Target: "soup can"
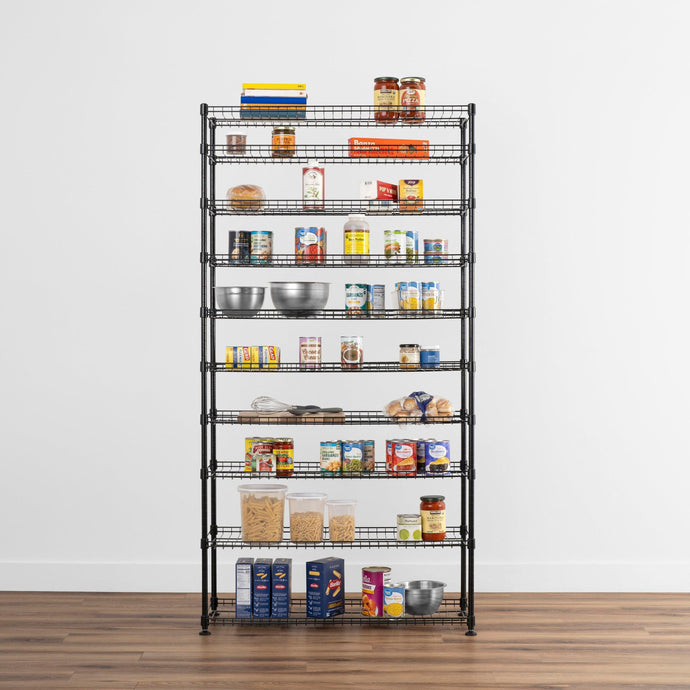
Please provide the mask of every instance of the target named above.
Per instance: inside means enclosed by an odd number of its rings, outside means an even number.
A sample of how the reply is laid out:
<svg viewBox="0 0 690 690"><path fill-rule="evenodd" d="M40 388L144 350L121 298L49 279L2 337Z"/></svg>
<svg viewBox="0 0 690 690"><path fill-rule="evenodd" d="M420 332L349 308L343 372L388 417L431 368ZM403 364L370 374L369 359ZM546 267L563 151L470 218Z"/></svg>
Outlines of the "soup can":
<svg viewBox="0 0 690 690"><path fill-rule="evenodd" d="M383 589L389 582L391 567L372 566L362 568L362 615L366 616L379 617L383 617Z"/></svg>
<svg viewBox="0 0 690 690"><path fill-rule="evenodd" d="M364 451L364 445L362 440L347 440L342 442L342 473L361 473L363 469Z"/></svg>
<svg viewBox="0 0 690 690"><path fill-rule="evenodd" d="M272 258L273 240L273 231L251 231L250 259L250 263L255 264L264 264L271 263Z"/></svg>
<svg viewBox="0 0 690 690"><path fill-rule="evenodd" d="M321 356L322 350L321 337L299 337L299 363L300 369L318 369L321 365Z"/></svg>
<svg viewBox="0 0 690 690"><path fill-rule="evenodd" d="M306 263L314 263L321 264L325 262L326 250L326 231L324 228L312 227L305 228L299 227L295 229L295 259L297 264Z"/></svg>
<svg viewBox="0 0 690 690"><path fill-rule="evenodd" d="M341 473L342 463L342 450L340 441L325 441L320 443L320 474L328 476L337 475Z"/></svg>
<svg viewBox="0 0 690 690"><path fill-rule="evenodd" d="M425 473L428 475L441 476L449 474L450 462L450 442L446 440L428 441L425 448Z"/></svg>
<svg viewBox="0 0 690 690"><path fill-rule="evenodd" d="M363 440L363 472L373 472L375 469L375 440Z"/></svg>
<svg viewBox="0 0 690 690"><path fill-rule="evenodd" d="M389 618L403 618L405 611L405 586L397 583L384 586L383 591L383 595L384 599L383 604L384 617Z"/></svg>
<svg viewBox="0 0 690 690"><path fill-rule="evenodd" d="M363 360L363 336L341 336L341 367L344 369L361 369Z"/></svg>
<svg viewBox="0 0 690 690"><path fill-rule="evenodd" d="M240 264L247 264L250 260L250 231L229 231L229 263L233 265Z"/></svg>

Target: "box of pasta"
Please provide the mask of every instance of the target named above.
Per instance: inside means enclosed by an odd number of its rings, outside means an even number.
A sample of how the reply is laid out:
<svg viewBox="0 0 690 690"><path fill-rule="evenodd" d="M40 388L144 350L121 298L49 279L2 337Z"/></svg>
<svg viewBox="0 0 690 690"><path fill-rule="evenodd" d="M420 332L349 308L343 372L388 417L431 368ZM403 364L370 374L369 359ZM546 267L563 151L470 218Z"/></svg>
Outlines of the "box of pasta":
<svg viewBox="0 0 690 690"><path fill-rule="evenodd" d="M254 558L239 558L236 562L236 618L252 618L252 593L253 585L252 581Z"/></svg>
<svg viewBox="0 0 690 690"><path fill-rule="evenodd" d="M306 597L307 617L326 618L343 614L345 609L344 559L335 556L306 562Z"/></svg>
<svg viewBox="0 0 690 690"><path fill-rule="evenodd" d="M271 616L271 579L272 559L268 558L257 558L254 563L253 578L253 618L267 618Z"/></svg>
<svg viewBox="0 0 690 690"><path fill-rule="evenodd" d="M292 558L278 558L273 561L272 572L271 618L288 618L290 614L291 580L291 570Z"/></svg>

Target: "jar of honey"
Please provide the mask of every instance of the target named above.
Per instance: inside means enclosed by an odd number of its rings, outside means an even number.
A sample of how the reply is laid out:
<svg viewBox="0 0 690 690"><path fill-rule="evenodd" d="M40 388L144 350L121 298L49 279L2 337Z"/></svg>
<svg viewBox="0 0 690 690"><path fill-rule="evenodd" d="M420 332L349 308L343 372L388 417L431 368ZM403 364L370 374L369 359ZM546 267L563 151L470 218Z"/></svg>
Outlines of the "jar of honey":
<svg viewBox="0 0 690 690"><path fill-rule="evenodd" d="M388 122L397 121L399 116L399 92L398 79L394 77L377 77L374 81L374 117L376 121Z"/></svg>
<svg viewBox="0 0 690 690"><path fill-rule="evenodd" d="M425 104L425 79L420 77L405 77L400 80L399 98L400 100L400 119L408 123L422 122L426 119Z"/></svg>
<svg viewBox="0 0 690 690"><path fill-rule="evenodd" d="M295 154L295 127L277 126L272 131L272 157L293 157Z"/></svg>
<svg viewBox="0 0 690 690"><path fill-rule="evenodd" d="M276 470L276 477L281 477L283 478L292 476L294 472L294 442L292 438L276 438L273 442L273 448L274 462Z"/></svg>
<svg viewBox="0 0 690 690"><path fill-rule="evenodd" d="M446 512L445 497L440 495L426 495L420 497L420 509L422 525L422 541L441 541L445 539L446 533Z"/></svg>

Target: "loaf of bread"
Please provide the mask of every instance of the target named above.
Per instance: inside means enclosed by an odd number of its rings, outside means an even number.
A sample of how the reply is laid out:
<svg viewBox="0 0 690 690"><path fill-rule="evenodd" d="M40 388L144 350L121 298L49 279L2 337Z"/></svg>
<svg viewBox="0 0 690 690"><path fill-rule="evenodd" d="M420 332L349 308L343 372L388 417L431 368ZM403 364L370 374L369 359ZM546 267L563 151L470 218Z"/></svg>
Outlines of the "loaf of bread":
<svg viewBox="0 0 690 690"><path fill-rule="evenodd" d="M450 401L444 398L434 397L422 392L417 392L405 397L389 402L384 408L384 413L388 416L398 418L402 417L413 418L432 418L449 417L453 415L454 409Z"/></svg>
<svg viewBox="0 0 690 690"><path fill-rule="evenodd" d="M227 193L227 198L232 209L240 211L258 211L264 208L265 195L262 187L251 184L242 184L229 189Z"/></svg>

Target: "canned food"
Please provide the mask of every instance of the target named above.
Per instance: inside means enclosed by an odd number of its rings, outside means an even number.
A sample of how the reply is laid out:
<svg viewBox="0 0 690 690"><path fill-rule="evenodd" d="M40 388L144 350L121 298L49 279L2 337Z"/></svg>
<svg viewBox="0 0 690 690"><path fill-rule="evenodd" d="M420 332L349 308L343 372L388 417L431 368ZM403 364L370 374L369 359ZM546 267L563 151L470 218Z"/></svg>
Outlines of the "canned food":
<svg viewBox="0 0 690 690"><path fill-rule="evenodd" d="M274 461L273 448L274 438L269 438L255 437L252 441L251 453L252 457L253 470L259 472L272 472L274 468Z"/></svg>
<svg viewBox="0 0 690 690"><path fill-rule="evenodd" d="M363 469L364 451L364 446L363 441L359 440L342 441L342 473L361 473Z"/></svg>
<svg viewBox="0 0 690 690"><path fill-rule="evenodd" d="M373 472L375 469L375 440L363 440L363 449L364 455L363 464L363 468L362 468L364 472Z"/></svg>
<svg viewBox="0 0 690 690"><path fill-rule="evenodd" d="M380 284L368 285L368 308L370 313L382 313L385 309L385 285Z"/></svg>
<svg viewBox="0 0 690 690"><path fill-rule="evenodd" d="M425 451L425 473L429 475L448 475L450 464L450 444L448 440L443 440L439 441L430 441L426 444Z"/></svg>
<svg viewBox="0 0 690 690"><path fill-rule="evenodd" d="M396 439L387 442L387 473L396 476L414 476L416 472L417 448L415 440L403 439Z"/></svg>
<svg viewBox="0 0 690 690"><path fill-rule="evenodd" d="M405 246L405 251L406 263L417 263L418 255L418 232L413 230L406 231Z"/></svg>
<svg viewBox="0 0 690 690"><path fill-rule="evenodd" d="M406 243L406 235L405 231L399 230L384 230L384 251L387 263L401 263L405 261Z"/></svg>
<svg viewBox="0 0 690 690"><path fill-rule="evenodd" d="M294 442L292 438L275 438L273 441L273 453L277 477L288 477L293 475L294 471Z"/></svg>
<svg viewBox="0 0 690 690"><path fill-rule="evenodd" d="M360 315L366 315L369 309L369 284L345 284L345 309L347 314L351 316Z"/></svg>
<svg viewBox="0 0 690 690"><path fill-rule="evenodd" d="M258 439L255 437L247 437L245 440L245 461L244 472L250 472L255 471L255 467L253 455L253 442Z"/></svg>
<svg viewBox="0 0 690 690"><path fill-rule="evenodd" d="M250 260L250 231L229 231L229 263L234 265L239 264L247 264Z"/></svg>
<svg viewBox="0 0 690 690"><path fill-rule="evenodd" d="M342 463L342 450L340 441L325 441L320 443L320 473L323 475L336 475L341 473Z"/></svg>
<svg viewBox="0 0 690 690"><path fill-rule="evenodd" d="M405 611L405 588L403 584L389 584L384 587L383 593L384 597L383 609L385 618L403 618Z"/></svg>
<svg viewBox="0 0 690 690"><path fill-rule="evenodd" d="M320 369L322 348L321 343L321 337L299 337L299 364L301 369Z"/></svg>
<svg viewBox="0 0 690 690"><path fill-rule="evenodd" d="M385 585L388 584L385 580L386 576L390 577L390 567L384 567L375 566L362 568L362 615L377 617L383 616L383 590Z"/></svg>
<svg viewBox="0 0 690 690"><path fill-rule="evenodd" d="M421 514L397 514L397 526L396 535L398 540L403 541L422 541L422 531Z"/></svg>
<svg viewBox="0 0 690 690"><path fill-rule="evenodd" d="M271 263L273 243L273 231L251 231L250 259L250 263L255 264L262 264Z"/></svg>
<svg viewBox="0 0 690 690"><path fill-rule="evenodd" d="M448 239L423 239L424 251L424 264L442 264L446 262L446 256L448 253Z"/></svg>
<svg viewBox="0 0 690 690"><path fill-rule="evenodd" d="M360 369L363 361L363 336L341 336L341 367L344 369Z"/></svg>
<svg viewBox="0 0 690 690"><path fill-rule="evenodd" d="M426 447L427 443L435 441L435 439L418 439L416 442L416 469L418 474L424 474L426 470Z"/></svg>
<svg viewBox="0 0 690 690"><path fill-rule="evenodd" d="M415 281L403 281L398 284L398 290L400 306L400 309L405 310L418 310L420 307L420 296L419 283Z"/></svg>
<svg viewBox="0 0 690 690"><path fill-rule="evenodd" d="M324 263L326 254L326 229L314 227L302 228L299 227L295 229L295 251L296 263Z"/></svg>
<svg viewBox="0 0 690 690"><path fill-rule="evenodd" d="M422 308L425 310L437 310L441 308L440 289L440 283L436 282L423 282L421 285L421 292Z"/></svg>

